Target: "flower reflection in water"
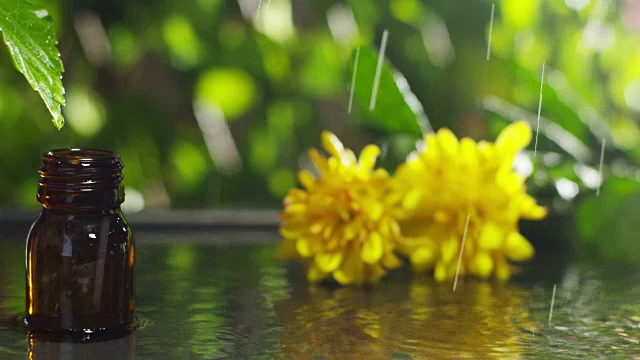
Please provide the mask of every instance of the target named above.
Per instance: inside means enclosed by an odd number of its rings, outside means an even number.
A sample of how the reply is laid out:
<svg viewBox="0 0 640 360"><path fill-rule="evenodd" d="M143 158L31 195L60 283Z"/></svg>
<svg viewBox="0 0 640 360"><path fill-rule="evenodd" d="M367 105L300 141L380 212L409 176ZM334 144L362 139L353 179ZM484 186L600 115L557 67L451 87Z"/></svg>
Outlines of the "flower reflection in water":
<svg viewBox="0 0 640 360"><path fill-rule="evenodd" d="M522 328L533 329L534 325L529 319L524 299L528 296L527 290L513 285L470 281L453 294L449 285L439 284L424 278L415 278L409 283L399 281L382 283L373 290L350 288L332 289L320 286L294 289L295 295L276 306L283 327L280 336L282 352L295 358L327 355L331 357L348 355L354 358L384 358L409 356L413 358L451 358L474 357L480 354L495 358L512 358L523 354L521 338L533 335Z"/></svg>

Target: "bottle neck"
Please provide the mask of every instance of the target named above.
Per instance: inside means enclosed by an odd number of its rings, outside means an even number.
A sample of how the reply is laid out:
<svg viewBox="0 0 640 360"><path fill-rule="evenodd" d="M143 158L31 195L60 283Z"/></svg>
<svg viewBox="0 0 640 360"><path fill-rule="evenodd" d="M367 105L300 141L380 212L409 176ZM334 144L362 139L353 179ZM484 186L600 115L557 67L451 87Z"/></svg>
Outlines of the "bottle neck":
<svg viewBox="0 0 640 360"><path fill-rule="evenodd" d="M100 190L81 192L74 192L48 188L40 186L38 190L37 197L38 201L42 204L45 209L53 209L74 211L75 210L108 209L118 209L124 201L124 190L122 186L108 190Z"/></svg>
<svg viewBox="0 0 640 360"><path fill-rule="evenodd" d="M56 209L66 211L94 210L107 209L118 209L124 200L124 190L121 184L123 166L118 156L109 151L85 149L62 149L51 151L42 155L42 160L39 173L40 177L37 198L45 209Z"/></svg>

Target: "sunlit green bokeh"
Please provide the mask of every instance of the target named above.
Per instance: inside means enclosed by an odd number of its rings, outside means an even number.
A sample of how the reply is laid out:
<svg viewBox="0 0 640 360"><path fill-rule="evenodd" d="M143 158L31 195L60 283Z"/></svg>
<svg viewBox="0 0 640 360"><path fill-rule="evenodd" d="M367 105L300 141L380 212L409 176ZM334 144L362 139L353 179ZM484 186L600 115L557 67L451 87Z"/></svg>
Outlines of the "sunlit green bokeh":
<svg viewBox="0 0 640 360"><path fill-rule="evenodd" d="M252 78L245 72L239 69L210 69L202 74L196 86L195 95L197 99L208 102L220 108L227 118L231 120L245 112L254 103L257 93L256 87Z"/></svg>

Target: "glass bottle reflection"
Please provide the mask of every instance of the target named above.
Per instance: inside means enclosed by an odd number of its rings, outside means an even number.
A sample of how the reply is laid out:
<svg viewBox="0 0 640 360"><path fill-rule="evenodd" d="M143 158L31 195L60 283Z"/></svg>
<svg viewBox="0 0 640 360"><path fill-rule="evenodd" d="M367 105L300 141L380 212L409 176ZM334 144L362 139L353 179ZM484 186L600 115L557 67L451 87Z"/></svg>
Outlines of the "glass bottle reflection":
<svg viewBox="0 0 640 360"><path fill-rule="evenodd" d="M61 360L76 360L81 359L104 360L130 360L134 359L135 347L135 333L115 339L106 341L86 343L79 343L54 341L50 341L32 333L28 335L26 359L31 360L48 360L52 359Z"/></svg>

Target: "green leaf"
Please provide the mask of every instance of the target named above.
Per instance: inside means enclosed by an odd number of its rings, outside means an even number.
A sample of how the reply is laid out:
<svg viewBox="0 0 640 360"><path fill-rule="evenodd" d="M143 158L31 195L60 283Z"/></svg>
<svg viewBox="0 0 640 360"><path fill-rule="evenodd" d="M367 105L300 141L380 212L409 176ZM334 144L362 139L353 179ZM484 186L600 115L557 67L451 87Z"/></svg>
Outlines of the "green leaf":
<svg viewBox="0 0 640 360"><path fill-rule="evenodd" d="M640 192L637 192L624 199L620 205L611 211L606 218L608 220L603 223L596 236L596 245L599 255L608 260L630 264L640 264L640 241L638 241L638 235L640 232L640 222L637 221L637 215L640 210Z"/></svg>
<svg viewBox="0 0 640 360"><path fill-rule="evenodd" d="M422 138L423 132L431 131L431 127L420 103L417 98L411 91L405 77L385 62L382 67L375 108L372 112L369 108L379 54L367 46L362 46L359 52L354 95L364 114L364 118L388 133L405 133L414 135Z"/></svg>
<svg viewBox="0 0 640 360"><path fill-rule="evenodd" d="M635 219L640 211L640 184L635 179L617 178L609 178L604 185L599 196L591 196L580 203L576 214L581 238L588 249L595 252L599 259L632 264L640 264L640 243L637 238L640 233L640 223Z"/></svg>
<svg viewBox="0 0 640 360"><path fill-rule="evenodd" d="M635 179L631 179L619 177L611 177L606 179L602 186L600 196L591 195L582 200L578 206L576 212L577 228L583 240L589 242L597 241L598 235L603 233L602 230L607 222L611 221L614 213L621 207L625 200L635 193L640 193L640 184Z"/></svg>
<svg viewBox="0 0 640 360"><path fill-rule="evenodd" d="M3 34L4 41L9 48L14 65L18 71L24 75L33 89L38 92L53 117L54 124L59 130L64 124L64 119L61 112L61 108L64 104L64 88L61 80L64 69L60 57L60 53L56 47L57 41L52 29L52 20L47 11L21 0L0 0L0 30Z"/></svg>

